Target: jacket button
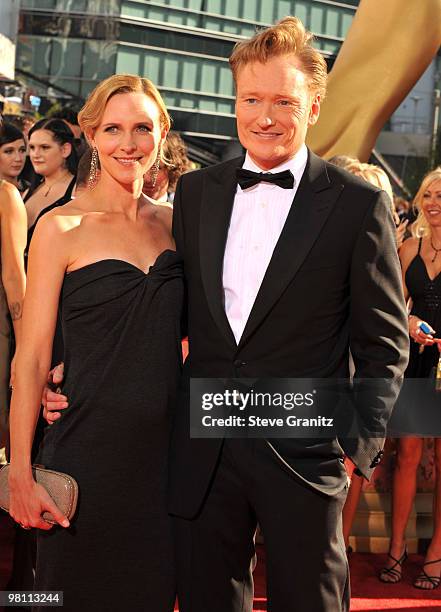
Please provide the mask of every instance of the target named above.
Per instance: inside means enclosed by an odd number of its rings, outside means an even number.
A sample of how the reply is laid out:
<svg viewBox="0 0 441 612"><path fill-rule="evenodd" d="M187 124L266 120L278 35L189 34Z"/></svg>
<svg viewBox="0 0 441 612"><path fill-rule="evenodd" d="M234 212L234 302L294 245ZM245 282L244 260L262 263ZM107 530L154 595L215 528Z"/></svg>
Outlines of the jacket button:
<svg viewBox="0 0 441 612"><path fill-rule="evenodd" d="M235 360L233 363L233 364L235 368L239 368L245 366L246 364L246 362L239 360Z"/></svg>

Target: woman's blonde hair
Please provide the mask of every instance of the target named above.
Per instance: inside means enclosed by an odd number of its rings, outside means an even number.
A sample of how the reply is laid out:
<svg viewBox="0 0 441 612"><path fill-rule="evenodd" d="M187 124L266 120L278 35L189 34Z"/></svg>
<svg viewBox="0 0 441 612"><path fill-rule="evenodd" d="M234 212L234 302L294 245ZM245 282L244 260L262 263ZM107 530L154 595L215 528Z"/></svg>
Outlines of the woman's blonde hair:
<svg viewBox="0 0 441 612"><path fill-rule="evenodd" d="M235 82L237 82L237 75L241 68L250 63L257 62L264 63L273 58L279 56L292 54L296 56L309 80L310 91L320 94L323 100L326 92L327 70L326 63L321 53L312 46L313 34L306 30L302 22L296 17L288 16L283 19L273 26L258 31L252 38L236 44L230 57L229 61Z"/></svg>
<svg viewBox="0 0 441 612"><path fill-rule="evenodd" d="M362 178L368 182L386 192L390 199L391 205L393 205L394 199L392 187L389 178L384 170L374 164L364 163L354 159L354 161L346 165L345 169L353 174Z"/></svg>
<svg viewBox="0 0 441 612"><path fill-rule="evenodd" d="M155 86L149 79L129 74L117 74L109 77L99 83L89 95L85 104L78 114L78 122L83 132L87 135L87 131L94 129L100 124L105 108L109 100L115 95L125 93L143 93L151 98L156 104L159 110L161 129L169 132L171 125L171 120L163 100L158 90Z"/></svg>
<svg viewBox="0 0 441 612"><path fill-rule="evenodd" d="M431 236L431 229L422 209L422 203L424 194L428 187L434 182L441 179L441 165L425 175L416 194L412 204L414 211L419 212L416 221L412 224L411 231L413 236L419 238L426 236Z"/></svg>

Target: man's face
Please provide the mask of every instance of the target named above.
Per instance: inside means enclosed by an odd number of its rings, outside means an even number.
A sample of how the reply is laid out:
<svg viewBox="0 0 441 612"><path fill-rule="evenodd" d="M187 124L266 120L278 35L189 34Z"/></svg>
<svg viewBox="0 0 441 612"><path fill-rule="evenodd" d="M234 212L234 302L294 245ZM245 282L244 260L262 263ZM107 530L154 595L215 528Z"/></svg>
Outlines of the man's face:
<svg viewBox="0 0 441 612"><path fill-rule="evenodd" d="M307 76L299 67L299 62L293 54L273 58L265 63L255 62L246 65L239 70L237 77L237 90L236 109L238 134L241 144L249 153L254 162L264 170L268 170L286 161L294 156L305 141L307 128L317 122L320 108L320 95L311 93Z"/></svg>

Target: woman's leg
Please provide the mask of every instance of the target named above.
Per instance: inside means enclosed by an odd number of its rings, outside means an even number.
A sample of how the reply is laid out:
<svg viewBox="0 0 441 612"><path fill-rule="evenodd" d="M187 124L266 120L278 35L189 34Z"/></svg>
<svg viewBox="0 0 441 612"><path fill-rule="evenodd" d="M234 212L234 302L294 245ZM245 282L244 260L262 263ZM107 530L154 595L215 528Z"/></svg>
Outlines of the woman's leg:
<svg viewBox="0 0 441 612"><path fill-rule="evenodd" d="M386 569L393 568L401 575L401 568L394 560L400 560L405 550L405 532L416 491L416 479L417 469L421 459L423 444L423 438L406 437L398 440L397 454L393 482L392 505L392 529L389 553L389 557L386 564ZM394 582L400 579L395 572L390 574L383 570L380 575L383 581Z"/></svg>
<svg viewBox="0 0 441 612"><path fill-rule="evenodd" d="M357 508L363 484L363 477L355 474L352 474L350 487L349 488L347 499L346 499L342 514L343 522L343 534L346 550L348 550L349 542L349 538L351 531L353 522Z"/></svg>
<svg viewBox="0 0 441 612"><path fill-rule="evenodd" d="M427 551L423 568L427 575L434 578L431 582L423 574L416 579L415 586L425 589L433 589L439 582L441 570L441 438L435 440L435 460L436 476L433 505L433 516L434 530L431 542Z"/></svg>

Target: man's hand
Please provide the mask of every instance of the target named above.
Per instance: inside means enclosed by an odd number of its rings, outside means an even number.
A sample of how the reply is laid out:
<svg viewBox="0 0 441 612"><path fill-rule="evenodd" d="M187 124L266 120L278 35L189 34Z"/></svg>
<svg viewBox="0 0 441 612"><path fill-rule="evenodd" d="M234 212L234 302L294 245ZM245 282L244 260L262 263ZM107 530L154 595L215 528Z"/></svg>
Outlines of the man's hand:
<svg viewBox="0 0 441 612"><path fill-rule="evenodd" d="M64 365L62 362L49 372L47 380L49 384L45 386L41 402L44 408L43 411L43 416L49 425L52 425L61 415L60 411L68 407L67 397L60 393L59 385L62 383L64 376ZM55 392L50 389L49 385L56 388Z"/></svg>

